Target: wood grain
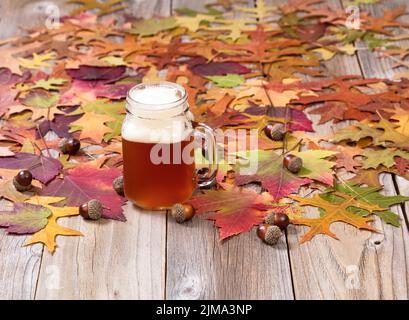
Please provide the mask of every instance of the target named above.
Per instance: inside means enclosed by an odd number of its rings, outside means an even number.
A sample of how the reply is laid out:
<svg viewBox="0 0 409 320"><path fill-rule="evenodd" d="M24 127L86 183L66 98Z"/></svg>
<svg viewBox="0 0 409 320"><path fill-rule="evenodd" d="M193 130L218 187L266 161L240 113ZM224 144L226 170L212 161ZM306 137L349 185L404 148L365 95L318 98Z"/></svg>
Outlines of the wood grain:
<svg viewBox="0 0 409 320"><path fill-rule="evenodd" d="M261 243L253 231L221 243L218 239L218 232L209 221L196 217L189 223L179 225L162 213L144 212L128 204L125 209L128 222L105 221L96 223L86 222L79 217L60 220L61 224L77 229L85 234L85 238L73 238L61 237L57 239L58 251L52 256L39 245L21 248L26 237L6 236L4 231L0 231L0 299L230 299L409 299L409 253L408 227L405 223L405 208L397 206L392 209L402 217L403 227L398 229L376 220L375 225L383 233L377 234L359 231L345 224L337 223L330 228L342 239L338 241L319 235L306 244L299 245L299 240L307 228L290 226L285 239L276 247L270 247ZM0 4L0 37L7 37L21 33L20 28L45 23L44 6L51 1L3 0ZM391 77L393 61L380 60L372 53L362 50L355 56L337 56L325 64L330 75L362 74L366 77ZM203 11L205 1L165 0L131 0L128 11L138 16L168 15L173 7L186 7ZM409 196L409 182L404 179L386 174L381 176L385 194L393 195L398 192ZM364 7L373 14L383 15L382 6L395 7L400 4L405 4L406 0L396 0L381 5ZM318 133L329 133L346 124L338 125L327 124L314 127ZM61 5L65 0L54 0L63 13L69 11L68 7ZM341 8L339 0L331 0L324 3ZM265 1L276 5L286 1ZM318 214L313 210L308 210L309 215ZM254 1L248 1L248 6L254 5ZM317 124L317 117L310 117ZM397 190L392 179L396 179Z"/></svg>
<svg viewBox="0 0 409 320"><path fill-rule="evenodd" d="M393 241L399 243L389 249L394 251L394 255L399 255L399 258L393 257L394 267L394 273L390 272L392 280L394 284L393 290L399 291L393 296L403 299L408 299L409 295L409 258L408 254L409 222L408 218L409 206L407 202L399 208L399 213L401 217L402 228L401 229L402 233L401 236L394 234ZM399 58L392 59L387 57L381 59L377 53L366 50L359 50L358 56L361 67L365 77L379 77L392 79L395 73L405 71L407 71L407 68L394 68L395 64L399 61ZM362 5L361 7L372 15L379 17L384 16L384 8L393 9L403 5L407 6L407 1L403 0L384 2L383 6L378 5L374 6ZM395 192L402 195L409 196L409 181L402 177L393 175L389 175L392 182L396 185ZM405 46L409 45L409 41L399 41L394 44L398 46ZM409 18L407 14L398 19L409 24ZM391 254L386 251L385 254Z"/></svg>
<svg viewBox="0 0 409 320"><path fill-rule="evenodd" d="M257 237L254 231L230 239L224 242L218 241L218 232L214 227L212 222L196 216L193 221L180 226L169 218L168 227L167 256L167 269L166 298L171 299L293 299L292 287L287 248L285 240L275 247L265 246ZM177 0L173 4L180 4L185 2ZM248 7L252 6L254 2L248 1ZM196 1L195 8L199 7Z"/></svg>
<svg viewBox="0 0 409 320"><path fill-rule="evenodd" d="M43 248L41 244L28 247L22 247L27 238L26 236L8 236L2 229L0 232L0 300L7 299L32 299L34 298L37 281ZM0 201L0 210L12 210L11 204L5 201Z"/></svg>
<svg viewBox="0 0 409 320"><path fill-rule="evenodd" d="M61 237L58 241L59 247L54 255L44 252L36 298L41 299L162 299L164 295L166 218L162 212L148 212L137 209L128 203L125 208L125 214L129 220L125 223L113 221L102 221L98 223L86 222L80 217L68 220L65 225L81 231L86 237L80 238Z"/></svg>
<svg viewBox="0 0 409 320"><path fill-rule="evenodd" d="M288 241L295 295L296 299L382 299L407 298L406 284L397 283L399 278L407 279L407 271L405 259L405 248L407 241L407 235L402 230L387 226L377 220L374 225L382 231L384 235L376 234L357 230L351 226L335 222L330 229L339 236L340 241L323 236L316 236L310 241L301 245L299 243L301 237L309 228L290 226L288 230ZM362 74L357 56L347 56L336 56L331 60L325 63L326 71L331 77L352 74ZM337 124L328 123L324 125L313 125L316 132L323 134L331 134L336 130L347 125L349 123ZM391 175L383 175L382 181L388 194L396 194ZM324 2L334 8L342 8L341 3L336 0ZM317 210L309 209L306 214L314 217L318 214ZM315 116L309 118L316 124L319 119ZM279 4L286 1L273 1L269 3ZM396 206L395 211L402 215L401 211ZM305 196L311 191L304 191Z"/></svg>

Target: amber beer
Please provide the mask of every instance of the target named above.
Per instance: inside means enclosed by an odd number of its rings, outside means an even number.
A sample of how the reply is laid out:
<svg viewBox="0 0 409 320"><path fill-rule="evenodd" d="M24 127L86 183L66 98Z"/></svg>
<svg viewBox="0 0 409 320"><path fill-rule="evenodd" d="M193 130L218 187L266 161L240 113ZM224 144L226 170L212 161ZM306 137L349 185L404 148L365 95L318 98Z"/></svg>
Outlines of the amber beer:
<svg viewBox="0 0 409 320"><path fill-rule="evenodd" d="M177 203L182 203L189 199L193 192L196 186L196 175L194 163L189 164L182 161L175 163L172 161L168 164L154 164L151 159L151 150L157 143L150 143L134 142L123 139L124 182L124 186L126 197L143 208L148 209L155 209L168 208ZM178 142L179 146L172 144L163 147L164 150L170 150L170 159L179 158L173 154L184 149L191 141L186 141Z"/></svg>
<svg viewBox="0 0 409 320"><path fill-rule="evenodd" d="M203 136L203 132L209 133L206 137L211 136L212 149L215 150L216 144L213 130L203 124L195 124L195 131L193 127L193 116L189 110L186 92L182 86L167 81L153 84L140 84L131 89L128 93L126 106L127 114L122 127L124 187L126 197L140 207L155 210L167 209L178 203L182 203L189 199L196 187L207 185L212 182L218 167L209 171L209 175L197 185L194 159L194 136ZM197 129L205 130L199 135ZM209 165L210 169L215 165Z"/></svg>

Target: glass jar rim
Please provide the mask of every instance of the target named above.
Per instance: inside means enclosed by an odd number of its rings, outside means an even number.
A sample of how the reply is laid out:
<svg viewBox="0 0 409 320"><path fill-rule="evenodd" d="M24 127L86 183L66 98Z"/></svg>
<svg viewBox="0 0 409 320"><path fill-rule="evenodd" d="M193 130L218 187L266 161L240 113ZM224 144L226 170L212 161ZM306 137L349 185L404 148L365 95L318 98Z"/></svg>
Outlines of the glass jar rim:
<svg viewBox="0 0 409 320"><path fill-rule="evenodd" d="M186 102L188 97L185 88L179 84L166 81L160 81L156 82L152 82L142 83L136 85L129 90L127 96L127 103L137 108L137 111L150 112L154 113L158 113L171 110L176 108L182 105ZM181 97L174 101L165 103L150 103L142 102L137 100L132 97L132 93L136 90L142 90L147 87L162 87L169 87L175 89L181 93ZM154 109L150 108L155 105L159 105L161 108Z"/></svg>

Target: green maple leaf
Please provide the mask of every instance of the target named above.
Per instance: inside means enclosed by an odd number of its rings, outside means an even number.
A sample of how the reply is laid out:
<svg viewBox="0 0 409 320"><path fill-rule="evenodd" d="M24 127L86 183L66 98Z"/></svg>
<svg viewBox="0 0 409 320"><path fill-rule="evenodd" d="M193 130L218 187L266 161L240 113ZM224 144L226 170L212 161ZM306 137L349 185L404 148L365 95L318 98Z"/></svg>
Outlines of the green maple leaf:
<svg viewBox="0 0 409 320"><path fill-rule="evenodd" d="M362 160L363 169L376 168L381 165L383 165L388 168L389 168L395 165L394 157L400 157L409 160L409 153L400 150L388 149L381 150L366 150L361 154L368 159Z"/></svg>
<svg viewBox="0 0 409 320"><path fill-rule="evenodd" d="M105 114L111 116L115 118L119 117L121 114L125 113L125 102L123 101L118 102L114 102L108 99L98 99L85 105L80 108L73 113L71 113L71 115L84 113L85 112L93 112L99 114Z"/></svg>
<svg viewBox="0 0 409 320"><path fill-rule="evenodd" d="M136 34L142 36L142 37L155 35L160 32L173 29L177 27L177 22L175 18L171 17L165 18L155 18L144 20L139 20L133 23L132 28L126 31L129 33Z"/></svg>
<svg viewBox="0 0 409 320"><path fill-rule="evenodd" d="M55 90L59 90L59 87L63 85L63 84L67 82L67 80L59 78L50 78L47 80L41 79L35 82L31 89L36 89Z"/></svg>
<svg viewBox="0 0 409 320"><path fill-rule="evenodd" d="M226 88L230 88L238 86L244 83L246 81L245 80L244 76L236 74L228 74L224 76L208 76L207 78L214 82L217 86Z"/></svg>
<svg viewBox="0 0 409 320"><path fill-rule="evenodd" d="M296 176L309 178L323 183L328 185L332 185L333 181L332 168L335 164L335 162L323 159L333 156L338 152L324 150L307 150L309 151L297 152L290 152L299 157L303 160L303 165L301 169Z"/></svg>
<svg viewBox="0 0 409 320"><path fill-rule="evenodd" d="M389 210L389 207L409 200L409 197L399 195L395 196L386 196L379 193L382 188L378 187L362 187L349 183L344 184L337 184L320 194L320 197L325 200L332 203L340 203L344 202L343 194L353 196L356 200L364 202L369 204L378 206L386 210L380 211L374 211L373 213L378 216L387 223L397 227L400 227L399 215ZM352 206L347 209L353 213L363 216L367 216L372 213L358 206Z"/></svg>
<svg viewBox="0 0 409 320"><path fill-rule="evenodd" d="M17 234L32 234L37 232L42 229L47 225L48 221L48 217L52 214L51 210L43 206L25 203L15 203L13 211L0 212L0 227L6 227L8 233Z"/></svg>
<svg viewBox="0 0 409 320"><path fill-rule="evenodd" d="M109 142L112 139L116 137L120 136L123 122L125 117L124 115L119 115L121 116L117 116L117 120L115 121L109 122L105 125L108 127L112 129L112 131L106 134L105 134L103 139L105 142Z"/></svg>
<svg viewBox="0 0 409 320"><path fill-rule="evenodd" d="M345 5L349 6L352 5L358 6L362 4L375 4L380 2L382 0L350 0L346 1Z"/></svg>
<svg viewBox="0 0 409 320"><path fill-rule="evenodd" d="M22 98L22 103L26 106L34 108L44 108L44 109L53 107L57 104L60 98L61 97L57 94L48 94L47 92L41 91L31 91L23 100Z"/></svg>

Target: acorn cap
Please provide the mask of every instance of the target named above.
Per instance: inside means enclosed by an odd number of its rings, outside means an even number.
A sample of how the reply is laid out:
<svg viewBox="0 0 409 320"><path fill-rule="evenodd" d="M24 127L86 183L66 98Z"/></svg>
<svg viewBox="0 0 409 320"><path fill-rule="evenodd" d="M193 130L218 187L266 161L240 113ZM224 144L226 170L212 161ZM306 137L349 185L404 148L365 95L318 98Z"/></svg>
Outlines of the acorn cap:
<svg viewBox="0 0 409 320"><path fill-rule="evenodd" d="M301 158L291 154L288 154L284 157L283 162L284 160L284 165L290 172L294 173L298 173L301 169L303 165L303 162Z"/></svg>
<svg viewBox="0 0 409 320"><path fill-rule="evenodd" d="M273 225L275 222L275 212L270 212L265 218L264 222L267 224Z"/></svg>
<svg viewBox="0 0 409 320"><path fill-rule="evenodd" d="M116 192L120 195L124 195L124 187L123 176L118 176L113 182L113 187Z"/></svg>
<svg viewBox="0 0 409 320"><path fill-rule="evenodd" d="M265 235L264 242L270 245L276 245L279 239L282 235L281 229L277 226L273 225L267 228Z"/></svg>
<svg viewBox="0 0 409 320"><path fill-rule="evenodd" d="M80 214L86 219L98 220L102 217L103 207L102 203L95 199L93 199L89 201L80 206Z"/></svg>
<svg viewBox="0 0 409 320"><path fill-rule="evenodd" d="M185 209L183 204L177 203L179 204L176 204L172 207L171 212L172 217L176 220L177 223L183 223L185 220Z"/></svg>
<svg viewBox="0 0 409 320"><path fill-rule="evenodd" d="M269 135L270 138L275 141L279 141L283 140L285 133L284 131L285 129L284 125L281 123L275 123L271 128Z"/></svg>

